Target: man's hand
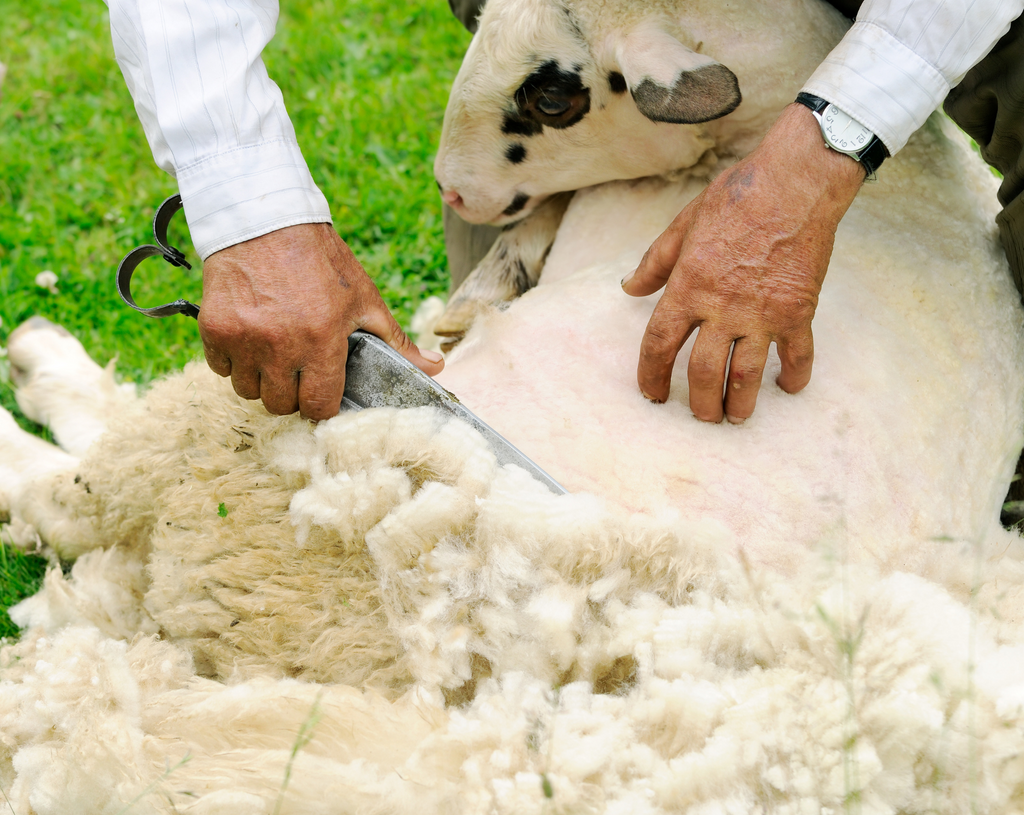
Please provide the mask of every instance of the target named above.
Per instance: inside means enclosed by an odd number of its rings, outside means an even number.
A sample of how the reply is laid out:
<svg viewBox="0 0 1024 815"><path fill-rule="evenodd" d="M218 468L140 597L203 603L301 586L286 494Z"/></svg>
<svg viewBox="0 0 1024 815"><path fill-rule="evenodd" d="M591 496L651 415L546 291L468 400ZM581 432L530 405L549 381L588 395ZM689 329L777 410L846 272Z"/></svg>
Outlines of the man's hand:
<svg viewBox="0 0 1024 815"><path fill-rule="evenodd" d="M307 224L288 227L214 253L203 264L203 301L198 320L208 366L222 376L230 376L235 392L247 399L261 398L268 411L281 415L301 410L303 416L317 421L337 415L343 396L348 335L360 327L380 337L429 375L436 375L444 367L441 356L431 351L420 351L404 333L386 308L378 291L352 253L330 224Z"/></svg>
<svg viewBox="0 0 1024 815"><path fill-rule="evenodd" d="M673 222L648 250L636 271L622 282L626 294L643 297L666 287L646 329L639 354L638 384L645 397L661 403L668 398L674 361L684 342L699 328L688 365L690 407L697 419L740 423L753 413L770 344L775 342L783 366L777 384L791 394L799 391L810 381L813 353L811 323L832 251L836 229L865 178L860 163L825 147L817 121L809 109L796 103L788 107L755 151L717 177Z"/></svg>

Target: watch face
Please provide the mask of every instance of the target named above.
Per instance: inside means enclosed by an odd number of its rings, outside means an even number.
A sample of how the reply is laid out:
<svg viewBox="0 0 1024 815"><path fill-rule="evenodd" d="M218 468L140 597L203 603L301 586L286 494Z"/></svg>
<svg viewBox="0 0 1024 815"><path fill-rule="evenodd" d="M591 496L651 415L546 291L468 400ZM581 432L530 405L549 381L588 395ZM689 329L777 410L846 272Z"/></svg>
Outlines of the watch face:
<svg viewBox="0 0 1024 815"><path fill-rule="evenodd" d="M846 153L855 153L866 147L873 136L872 131L852 118L833 104L829 104L821 114L821 124L823 134L826 140L834 149Z"/></svg>

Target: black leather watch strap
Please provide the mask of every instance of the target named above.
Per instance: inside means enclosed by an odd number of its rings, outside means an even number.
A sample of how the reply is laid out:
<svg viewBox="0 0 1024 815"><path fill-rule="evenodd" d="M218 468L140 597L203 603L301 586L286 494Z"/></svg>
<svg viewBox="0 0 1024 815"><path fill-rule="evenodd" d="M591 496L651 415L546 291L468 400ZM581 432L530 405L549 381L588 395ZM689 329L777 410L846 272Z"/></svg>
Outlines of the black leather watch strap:
<svg viewBox="0 0 1024 815"><path fill-rule="evenodd" d="M883 142L875 134L865 147L851 156L861 163L864 167L868 178L872 177L883 162L889 155L888 151ZM823 98L811 94L800 92L796 98L796 102L804 105L817 114L821 114L831 103Z"/></svg>
<svg viewBox="0 0 1024 815"><path fill-rule="evenodd" d="M808 93L800 92L797 96L795 101L804 105L816 113L820 113L831 103L820 97Z"/></svg>

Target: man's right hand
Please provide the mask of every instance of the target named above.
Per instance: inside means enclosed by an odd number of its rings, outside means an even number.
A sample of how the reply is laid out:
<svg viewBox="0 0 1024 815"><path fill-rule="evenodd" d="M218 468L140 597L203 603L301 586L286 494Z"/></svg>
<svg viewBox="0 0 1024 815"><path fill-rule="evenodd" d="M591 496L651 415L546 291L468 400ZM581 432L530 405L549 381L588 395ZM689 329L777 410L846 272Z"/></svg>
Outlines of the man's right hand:
<svg viewBox="0 0 1024 815"><path fill-rule="evenodd" d="M349 248L329 224L303 224L282 229L214 253L204 262L202 307L198 319L207 362L214 372L231 378L235 392L247 399L261 399L269 412L281 415L300 410L303 416L317 421L338 414L343 394L349 334L361 328L380 337L428 375L436 375L443 367L443 357L431 351L420 351L403 332L386 307L378 291Z"/></svg>

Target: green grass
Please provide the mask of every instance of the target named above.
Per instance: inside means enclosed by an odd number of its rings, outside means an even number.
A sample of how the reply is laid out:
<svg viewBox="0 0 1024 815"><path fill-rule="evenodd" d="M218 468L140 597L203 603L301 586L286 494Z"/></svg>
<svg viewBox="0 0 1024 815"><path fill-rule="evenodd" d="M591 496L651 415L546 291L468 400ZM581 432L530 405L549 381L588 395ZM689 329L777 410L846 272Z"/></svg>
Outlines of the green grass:
<svg viewBox="0 0 1024 815"><path fill-rule="evenodd" d="M122 377L144 383L202 354L195 323L185 317L149 320L123 306L113 287L113 273L121 257L135 245L151 242L151 221L156 204L177 190L173 180L155 166L112 52L106 8L101 2L0 0L0 61L9 67L0 103L0 346L20 322L37 313L67 327L101 363L116 356ZM448 89L469 38L441 0L383 1L297 0L284 4L277 35L264 55L269 72L280 86L312 173L330 203L337 231L349 242L401 323L406 326L418 301L447 289L440 207L431 170ZM200 278L151 259L137 272L136 299L148 306L183 297L200 300ZM0 636L8 604L33 589L43 561L9 554L0 563ZM12 389L0 367L0 401L28 430L42 431L17 412ZM35 276L46 269L60 276L57 295L35 287ZM180 214L172 229L172 241L195 260Z"/></svg>
<svg viewBox="0 0 1024 815"><path fill-rule="evenodd" d="M25 555L6 546L0 545L0 638L17 636L18 630L7 614L7 609L21 599L35 592L39 587L45 567L45 561L38 557Z"/></svg>

